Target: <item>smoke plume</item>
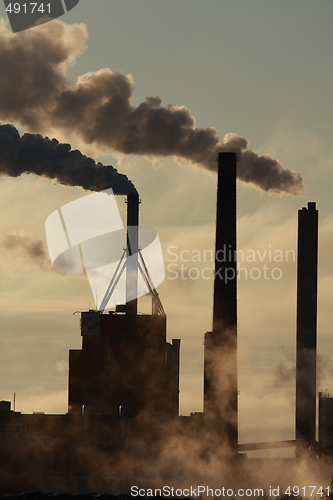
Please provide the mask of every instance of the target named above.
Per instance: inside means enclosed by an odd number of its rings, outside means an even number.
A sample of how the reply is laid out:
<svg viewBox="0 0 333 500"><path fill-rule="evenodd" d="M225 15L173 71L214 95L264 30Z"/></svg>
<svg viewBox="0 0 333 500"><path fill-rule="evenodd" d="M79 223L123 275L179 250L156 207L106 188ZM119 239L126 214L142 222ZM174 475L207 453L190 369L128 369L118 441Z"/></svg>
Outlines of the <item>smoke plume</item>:
<svg viewBox="0 0 333 500"><path fill-rule="evenodd" d="M34 263L40 267L52 270L49 259L48 254L43 242L40 240L33 240L30 235L24 232L16 233L15 231L4 235L0 244L0 248L13 254L22 259Z"/></svg>
<svg viewBox="0 0 333 500"><path fill-rule="evenodd" d="M25 173L31 173L51 179L56 179L59 183L69 186L80 186L87 190L98 191L108 188L112 188L115 194L127 194L136 192L134 185L125 175L118 173L116 169L111 166L105 166L84 155L79 150L71 150L70 144L61 144L55 139L45 138L38 134L25 133L21 138L15 127L11 125L0 125L0 174L4 176L17 177Z"/></svg>
<svg viewBox="0 0 333 500"><path fill-rule="evenodd" d="M295 195L301 193L303 189L301 176L297 173L283 168L280 162L268 156L259 156L252 150L248 150L248 140L235 134L227 134L222 141L214 128L198 129L194 118L186 107L162 107L160 97L149 97L135 108L132 104L134 85L133 77L107 68L81 75L73 88L66 77L67 69L84 49L87 38L87 30L84 24L67 25L58 20L18 34L11 33L6 27L4 21L0 19L0 119L19 123L31 132L48 133L52 130L75 135L86 143L105 149L112 149L122 153L161 157L172 156L180 163L189 162L213 171L217 169L217 156L219 151L235 151L238 156L238 178L246 182L250 182L263 191L278 192ZM61 146L61 151L67 148Z"/></svg>

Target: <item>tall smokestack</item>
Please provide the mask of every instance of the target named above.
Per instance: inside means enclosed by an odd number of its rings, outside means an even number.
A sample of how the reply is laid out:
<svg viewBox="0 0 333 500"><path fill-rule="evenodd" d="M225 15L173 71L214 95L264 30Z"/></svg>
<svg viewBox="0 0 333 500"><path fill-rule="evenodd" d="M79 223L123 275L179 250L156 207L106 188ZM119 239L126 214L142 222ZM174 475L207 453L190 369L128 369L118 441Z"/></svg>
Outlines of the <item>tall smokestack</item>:
<svg viewBox="0 0 333 500"><path fill-rule="evenodd" d="M315 442L316 410L316 356L317 334L317 281L318 259L318 213L315 202L308 202L308 208L303 207L298 213L298 255L297 278L297 332L296 377L296 439L304 439L309 445Z"/></svg>
<svg viewBox="0 0 333 500"><path fill-rule="evenodd" d="M137 301L138 279L138 236L139 214L139 197L138 193L127 195L127 241L128 255L131 257L127 260L126 277L126 303L127 301L126 313L130 315L137 315ZM129 301L128 298L132 298Z"/></svg>
<svg viewBox="0 0 333 500"><path fill-rule="evenodd" d="M215 257L214 295L213 318L213 330L205 335L204 399L204 410L208 418L212 416L219 432L223 435L233 451L237 451L238 439L237 396L237 266L236 243L236 153L223 152L218 155L218 178Z"/></svg>

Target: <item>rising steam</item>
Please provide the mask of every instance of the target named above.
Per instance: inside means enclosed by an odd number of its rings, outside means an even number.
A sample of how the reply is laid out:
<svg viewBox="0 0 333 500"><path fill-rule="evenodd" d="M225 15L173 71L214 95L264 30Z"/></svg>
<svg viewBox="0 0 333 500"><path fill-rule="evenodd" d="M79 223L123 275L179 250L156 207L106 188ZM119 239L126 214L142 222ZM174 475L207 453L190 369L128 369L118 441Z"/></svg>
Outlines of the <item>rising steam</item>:
<svg viewBox="0 0 333 500"><path fill-rule="evenodd" d="M0 174L4 176L17 177L25 173L31 173L51 179L56 179L59 183L69 186L80 186L87 190L98 191L108 188L112 188L115 194L127 194L136 192L134 185L125 175L118 173L116 169L111 166L105 166L84 155L79 150L71 150L70 144L61 144L55 139L45 138L38 134L25 133L21 138L15 127L11 125L0 125Z"/></svg>
<svg viewBox="0 0 333 500"><path fill-rule="evenodd" d="M161 157L172 156L179 162L191 162L213 171L217 168L217 156L219 151L235 151L238 156L238 177L242 180L253 184L264 191L281 192L294 195L303 192L302 177L296 172L284 169L280 162L268 156L259 156L252 150L248 150L248 140L235 134L227 134L221 141L214 128L198 129L194 119L186 107L162 107L160 97L149 97L135 108L132 104L134 82L131 75L126 76L120 72L103 69L80 76L75 86L71 86L66 76L67 69L84 49L87 38L87 30L84 24L67 25L58 20L18 34L13 34L6 28L4 20L0 20L0 119L17 122L32 132L48 133L52 130L75 135L86 143L105 149L112 149L122 153ZM67 147L58 145L63 152Z"/></svg>

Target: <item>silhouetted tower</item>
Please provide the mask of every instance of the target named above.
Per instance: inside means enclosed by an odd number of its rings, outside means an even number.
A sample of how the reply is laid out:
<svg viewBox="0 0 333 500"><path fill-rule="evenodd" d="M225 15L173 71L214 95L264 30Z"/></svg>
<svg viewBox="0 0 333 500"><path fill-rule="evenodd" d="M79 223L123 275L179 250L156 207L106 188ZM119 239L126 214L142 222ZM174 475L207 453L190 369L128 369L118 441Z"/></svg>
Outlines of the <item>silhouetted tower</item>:
<svg viewBox="0 0 333 500"><path fill-rule="evenodd" d="M308 202L308 208L303 207L298 213L298 253L297 276L297 337L296 382L296 439L304 439L310 444L315 442L316 414L316 355L317 333L317 280L318 258L318 213L315 202Z"/></svg>
<svg viewBox="0 0 333 500"><path fill-rule="evenodd" d="M215 266L214 289L213 324L213 331L205 334L204 385L204 411L206 416L213 419L215 427L222 437L226 439L233 450L237 451L238 441L237 393L237 269L236 236L236 153L219 153L216 230Z"/></svg>
<svg viewBox="0 0 333 500"><path fill-rule="evenodd" d="M128 296L133 296L137 297L138 286L138 236L139 214L139 193L127 195L127 245L129 254L132 258L127 261L126 278L126 312L130 315L137 315L137 298L135 298L129 301L127 299Z"/></svg>

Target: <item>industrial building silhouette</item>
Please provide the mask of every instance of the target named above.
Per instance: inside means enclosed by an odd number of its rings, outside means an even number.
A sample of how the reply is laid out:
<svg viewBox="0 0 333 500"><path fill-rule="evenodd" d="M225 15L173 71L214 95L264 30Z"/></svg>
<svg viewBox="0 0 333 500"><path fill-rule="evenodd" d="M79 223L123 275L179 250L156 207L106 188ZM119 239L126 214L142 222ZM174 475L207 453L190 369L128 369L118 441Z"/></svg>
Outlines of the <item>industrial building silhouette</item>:
<svg viewBox="0 0 333 500"><path fill-rule="evenodd" d="M171 344L166 342L166 315L156 315L101 314L97 311L82 312L81 320L82 350L69 350L69 414L80 414L83 407L91 414L117 416L119 412L128 418L135 418L143 411L147 411L159 418L174 417L179 415L179 362L180 340L174 338Z"/></svg>
<svg viewBox="0 0 333 500"><path fill-rule="evenodd" d="M7 459L2 465L1 484L2 492L14 493L29 489L78 492L84 481L92 481L90 487L95 491L105 492L111 485L126 488L129 479L121 468L126 453L139 462L148 454L151 461L157 460L167 436L196 436L206 454L214 439L215 446L224 446L228 451L228 460L235 460L241 451L289 446L296 447L297 456L310 449L320 453L333 453L333 399L319 394L319 449L316 443L316 357L318 213L314 202L299 211L298 252L296 421L296 439L282 442L238 444L237 371L237 330L236 153L224 152L219 154L213 313L212 331L205 334L204 368L204 412L185 417L179 417L179 369L180 339L173 339L171 343L166 342L166 316L156 291L152 288L152 314L138 314L137 298L111 311L90 310L81 313L82 349L69 350L68 413L64 415L22 414L10 410L10 402L0 401L0 427L2 450ZM137 228L139 220L139 196L128 194L127 227ZM126 287L137 287L138 264L132 259L131 268L127 270ZM227 250L228 280L221 270L220 253ZM139 247L138 236L128 243L128 255L137 255ZM112 478L106 483L107 470L112 472ZM15 485L10 481L14 473L16 478Z"/></svg>

